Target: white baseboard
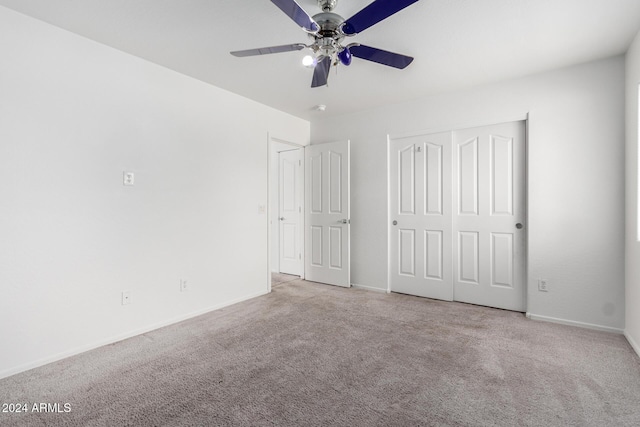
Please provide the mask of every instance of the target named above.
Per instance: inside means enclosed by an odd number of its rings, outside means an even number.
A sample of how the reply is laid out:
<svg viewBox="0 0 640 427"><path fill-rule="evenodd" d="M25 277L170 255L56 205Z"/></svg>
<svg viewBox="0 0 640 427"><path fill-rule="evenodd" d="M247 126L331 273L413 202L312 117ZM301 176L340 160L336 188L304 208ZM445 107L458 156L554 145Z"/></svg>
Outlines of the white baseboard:
<svg viewBox="0 0 640 427"><path fill-rule="evenodd" d="M561 324L580 327L584 328L609 332L620 334L625 333L622 329L599 325L565 319L556 318L547 316L538 315L531 313L527 312L525 317L535 320Z"/></svg>
<svg viewBox="0 0 640 427"><path fill-rule="evenodd" d="M385 289L374 287L368 286L352 283L351 286L355 288L371 291L376 292L383 293L387 293L387 290Z"/></svg>
<svg viewBox="0 0 640 427"><path fill-rule="evenodd" d="M151 325L89 344L21 365L8 369L0 372L0 379L6 378L10 376L73 356L107 345L111 344L161 328L223 308L251 299L267 294L266 290L261 292L236 299L182 315Z"/></svg>
<svg viewBox="0 0 640 427"><path fill-rule="evenodd" d="M633 339L629 333L625 330L624 333L624 335L627 340L638 356L640 357L640 345Z"/></svg>

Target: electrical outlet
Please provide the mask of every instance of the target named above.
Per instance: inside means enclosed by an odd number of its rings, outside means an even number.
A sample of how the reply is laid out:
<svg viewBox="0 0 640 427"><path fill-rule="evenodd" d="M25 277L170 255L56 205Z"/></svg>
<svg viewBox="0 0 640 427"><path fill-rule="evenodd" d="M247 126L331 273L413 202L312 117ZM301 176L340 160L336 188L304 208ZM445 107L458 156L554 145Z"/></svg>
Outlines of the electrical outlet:
<svg viewBox="0 0 640 427"><path fill-rule="evenodd" d="M180 290L181 292L185 292L188 291L188 283L186 279L181 279L180 282Z"/></svg>
<svg viewBox="0 0 640 427"><path fill-rule="evenodd" d="M543 279L538 279L538 290L542 292L548 292L548 285L547 280Z"/></svg>
<svg viewBox="0 0 640 427"><path fill-rule="evenodd" d="M131 298L130 291L122 291L122 305L126 305L131 304Z"/></svg>
<svg viewBox="0 0 640 427"><path fill-rule="evenodd" d="M123 171L123 184L126 186L133 186L135 181L135 176L133 172L129 172L125 171L124 173Z"/></svg>

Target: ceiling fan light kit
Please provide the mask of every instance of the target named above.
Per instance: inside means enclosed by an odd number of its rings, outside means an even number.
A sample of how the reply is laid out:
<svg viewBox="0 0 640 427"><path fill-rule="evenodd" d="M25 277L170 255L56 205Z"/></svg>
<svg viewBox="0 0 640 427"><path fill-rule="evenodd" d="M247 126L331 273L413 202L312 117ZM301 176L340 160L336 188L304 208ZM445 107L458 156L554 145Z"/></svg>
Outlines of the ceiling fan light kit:
<svg viewBox="0 0 640 427"><path fill-rule="evenodd" d="M306 55L304 58L303 56L302 65L308 68L314 68L317 63L316 58L310 55Z"/></svg>
<svg viewBox="0 0 640 427"><path fill-rule="evenodd" d="M311 49L314 55L307 55L303 60L303 66L315 69L311 87L327 86L329 72L332 66L338 67L339 62L348 67L354 57L401 69L405 69L414 59L411 57L355 43L343 44L345 38L354 36L414 3L419 0L375 0L350 18L346 20L339 15L332 12L337 5L338 0L318 0L318 5L323 12L317 14L311 17L301 8L295 0L270 0L278 7L307 33L312 40L311 44L307 45L300 43L230 52L233 56L241 57L261 55L302 50L306 48Z"/></svg>

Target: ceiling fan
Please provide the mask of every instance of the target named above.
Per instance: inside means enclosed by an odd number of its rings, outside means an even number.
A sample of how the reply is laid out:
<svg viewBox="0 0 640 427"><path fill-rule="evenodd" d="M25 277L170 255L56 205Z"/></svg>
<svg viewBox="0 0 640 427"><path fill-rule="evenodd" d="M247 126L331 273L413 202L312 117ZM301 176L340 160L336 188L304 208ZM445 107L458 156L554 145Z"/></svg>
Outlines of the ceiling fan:
<svg viewBox="0 0 640 427"><path fill-rule="evenodd" d="M404 69L413 61L411 57L371 47L357 43L342 44L346 37L352 37L414 3L419 0L375 0L350 18L346 20L332 11L336 6L338 0L318 0L318 5L324 11L311 17L299 6L295 0L270 0L277 6L309 35L314 41L310 44L299 43L230 52L233 56L240 57L261 55L302 50L306 48L313 50L313 56L306 56L302 64L315 67L311 87L323 86L327 84L329 72L332 65L337 66L339 62L346 66L350 65L353 56L359 58L400 69Z"/></svg>

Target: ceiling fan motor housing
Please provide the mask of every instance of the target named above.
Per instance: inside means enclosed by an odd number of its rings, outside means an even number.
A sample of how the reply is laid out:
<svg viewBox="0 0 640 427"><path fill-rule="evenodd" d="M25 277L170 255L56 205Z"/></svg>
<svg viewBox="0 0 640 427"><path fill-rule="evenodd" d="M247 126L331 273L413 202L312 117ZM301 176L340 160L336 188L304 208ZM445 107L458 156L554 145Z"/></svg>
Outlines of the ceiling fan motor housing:
<svg viewBox="0 0 640 427"><path fill-rule="evenodd" d="M344 21L344 18L334 13L328 12L323 12L313 16L313 20L319 25L320 29L317 34L309 34L314 40L312 49L315 51L321 50L324 55L328 56L332 56L342 50L340 43L344 38L344 35L339 31L340 27Z"/></svg>
<svg viewBox="0 0 640 427"><path fill-rule="evenodd" d="M313 20L320 26L319 34L325 37L330 37L338 34L339 27L343 24L344 20L340 15L330 12L322 12L324 13L319 13L313 16Z"/></svg>

